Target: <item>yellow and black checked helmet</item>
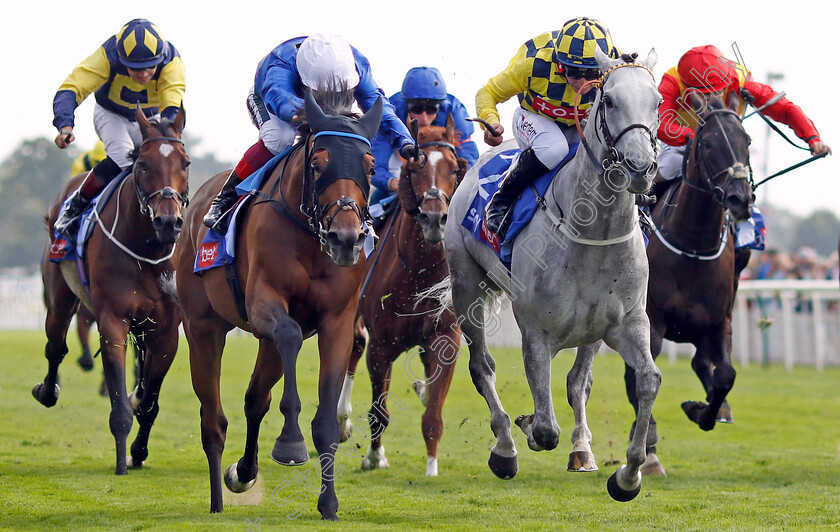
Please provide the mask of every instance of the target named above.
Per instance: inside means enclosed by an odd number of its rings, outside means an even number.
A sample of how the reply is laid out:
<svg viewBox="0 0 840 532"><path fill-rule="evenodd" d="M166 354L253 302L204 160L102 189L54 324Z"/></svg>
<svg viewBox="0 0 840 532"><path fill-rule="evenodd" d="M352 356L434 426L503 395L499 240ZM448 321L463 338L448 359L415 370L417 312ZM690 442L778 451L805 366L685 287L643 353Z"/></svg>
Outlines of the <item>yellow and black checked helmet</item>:
<svg viewBox="0 0 840 532"><path fill-rule="evenodd" d="M589 68L599 68L595 58L595 46L600 47L603 52L613 58L617 57L617 53L613 45L609 30L599 21L585 17L579 17L565 23L555 43L555 61L570 67Z"/></svg>
<svg viewBox="0 0 840 532"><path fill-rule="evenodd" d="M145 19L134 19L126 24L117 35L117 50L119 58L122 64L129 68L136 69L142 69L154 67L163 61L165 42L156 27L149 21Z"/></svg>

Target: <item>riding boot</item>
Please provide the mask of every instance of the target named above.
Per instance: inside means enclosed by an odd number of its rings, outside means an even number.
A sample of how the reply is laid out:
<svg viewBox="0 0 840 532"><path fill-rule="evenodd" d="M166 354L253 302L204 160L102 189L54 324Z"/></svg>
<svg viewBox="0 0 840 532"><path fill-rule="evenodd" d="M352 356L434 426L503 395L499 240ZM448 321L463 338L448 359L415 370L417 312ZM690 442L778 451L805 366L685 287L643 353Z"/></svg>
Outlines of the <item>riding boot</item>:
<svg viewBox="0 0 840 532"><path fill-rule="evenodd" d="M205 226L213 228L220 234L226 234L228 222L224 215L234 204L239 197L239 193L236 190L236 186L240 184L242 181L234 169L230 174L222 188L211 203L207 213L203 218L203 222Z"/></svg>
<svg viewBox="0 0 840 532"><path fill-rule="evenodd" d="M511 169L503 180L499 188L485 208L485 221L487 229L496 234L500 241L504 241L510 222L508 215L511 207L521 192L538 177L550 170L539 160L533 150L529 148L522 152L515 166Z"/></svg>
<svg viewBox="0 0 840 532"><path fill-rule="evenodd" d="M92 198L79 187L72 195L67 208L56 220L54 226L55 230L70 239L75 239L79 228L79 224L81 215L91 202Z"/></svg>

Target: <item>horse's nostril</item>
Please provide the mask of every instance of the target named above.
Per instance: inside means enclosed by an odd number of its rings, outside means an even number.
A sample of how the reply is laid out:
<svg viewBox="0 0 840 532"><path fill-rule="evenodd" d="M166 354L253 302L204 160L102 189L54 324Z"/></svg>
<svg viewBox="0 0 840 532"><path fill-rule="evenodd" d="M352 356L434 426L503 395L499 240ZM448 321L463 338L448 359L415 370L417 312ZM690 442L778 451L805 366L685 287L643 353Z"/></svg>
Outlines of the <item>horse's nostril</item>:
<svg viewBox="0 0 840 532"><path fill-rule="evenodd" d="M445 213L443 213L440 218L440 225L443 226L445 225L448 217L449 216Z"/></svg>
<svg viewBox="0 0 840 532"><path fill-rule="evenodd" d="M422 226L426 226L430 223L430 219L428 214L422 212L418 215L417 219L418 223Z"/></svg>
<svg viewBox="0 0 840 532"><path fill-rule="evenodd" d="M329 231L326 236L326 240L327 244L331 247L337 247L341 246L341 239L336 231Z"/></svg>

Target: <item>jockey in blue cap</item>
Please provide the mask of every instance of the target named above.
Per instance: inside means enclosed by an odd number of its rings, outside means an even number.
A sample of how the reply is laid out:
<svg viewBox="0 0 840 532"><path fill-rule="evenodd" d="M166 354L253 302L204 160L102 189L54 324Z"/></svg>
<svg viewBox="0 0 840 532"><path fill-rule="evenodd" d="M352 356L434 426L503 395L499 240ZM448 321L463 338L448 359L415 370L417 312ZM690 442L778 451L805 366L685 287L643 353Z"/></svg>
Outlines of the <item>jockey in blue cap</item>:
<svg viewBox="0 0 840 532"><path fill-rule="evenodd" d="M479 155L476 144L470 138L474 130L473 124L466 119L470 116L464 105L454 96L447 93L446 86L442 76L438 69L430 67L417 67L409 70L404 79L401 91L394 94L389 99L395 110L396 115L408 123L412 119L417 119L419 127L434 126L445 127L450 115L453 119L457 134L456 151L457 155L467 160L470 167L474 164ZM375 172L372 178L373 191L370 201L371 205L394 195L398 189L401 161L386 138L379 134L372 140L372 153L376 161Z"/></svg>

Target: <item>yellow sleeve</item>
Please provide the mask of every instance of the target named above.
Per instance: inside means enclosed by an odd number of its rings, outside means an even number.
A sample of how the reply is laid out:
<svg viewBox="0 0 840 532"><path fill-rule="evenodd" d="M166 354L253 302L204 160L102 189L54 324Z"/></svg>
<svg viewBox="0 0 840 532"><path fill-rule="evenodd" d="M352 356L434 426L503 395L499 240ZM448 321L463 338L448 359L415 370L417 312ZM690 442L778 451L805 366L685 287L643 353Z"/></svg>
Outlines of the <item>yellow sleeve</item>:
<svg viewBox="0 0 840 532"><path fill-rule="evenodd" d="M181 57L176 57L164 66L159 77L157 85L160 111L172 106L176 107L180 107L183 101L185 92L185 68Z"/></svg>
<svg viewBox="0 0 840 532"><path fill-rule="evenodd" d="M91 55L78 65L77 65L58 90L62 91L66 90L74 92L76 96L76 105L81 104L85 99L89 95L103 85L109 79L110 71L110 65L104 48L100 47Z"/></svg>
<svg viewBox="0 0 840 532"><path fill-rule="evenodd" d="M495 105L506 101L512 97L526 90L529 73L526 57L527 48L523 45L511 60L507 68L502 72L489 80L477 93L475 99L478 117L492 124L501 122Z"/></svg>

